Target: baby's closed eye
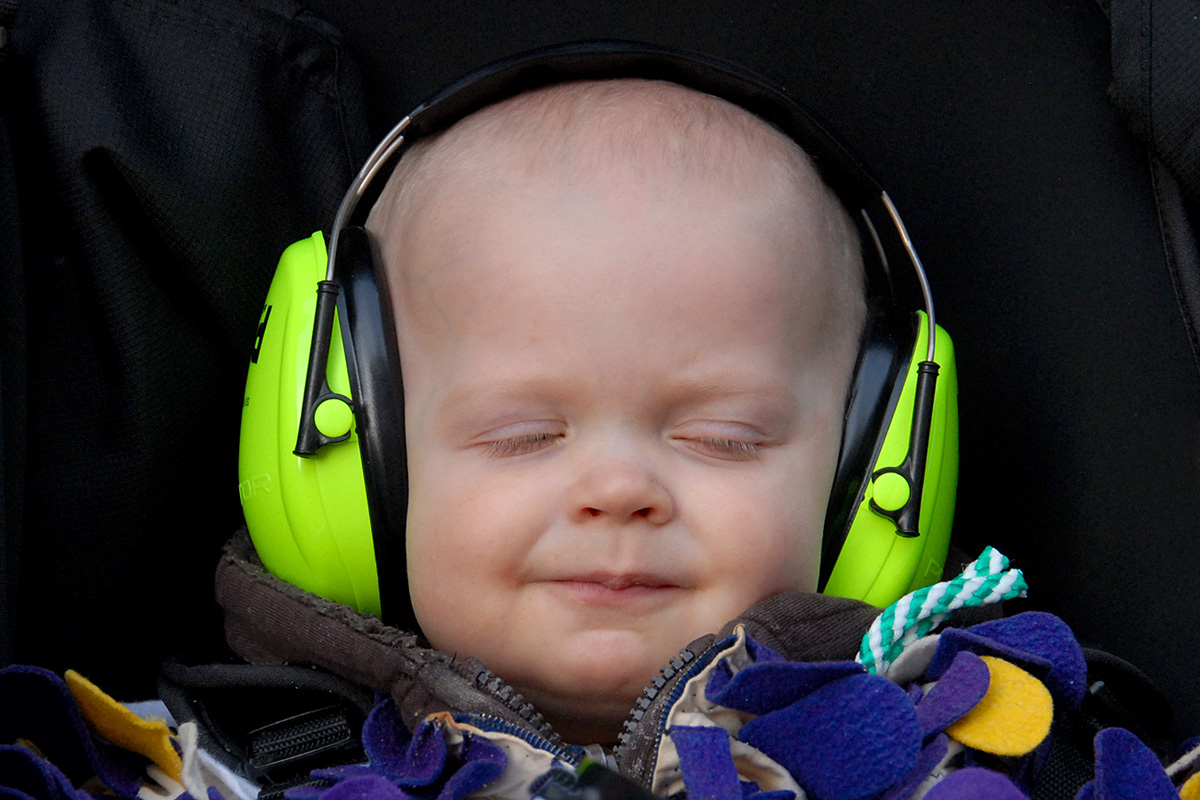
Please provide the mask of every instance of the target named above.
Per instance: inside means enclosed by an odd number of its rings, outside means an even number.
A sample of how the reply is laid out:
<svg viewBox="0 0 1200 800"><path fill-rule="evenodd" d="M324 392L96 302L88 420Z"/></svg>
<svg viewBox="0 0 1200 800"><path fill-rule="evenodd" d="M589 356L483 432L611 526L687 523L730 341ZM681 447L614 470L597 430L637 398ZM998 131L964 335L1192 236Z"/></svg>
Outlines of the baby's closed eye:
<svg viewBox="0 0 1200 800"><path fill-rule="evenodd" d="M773 437L756 426L746 422L715 420L692 420L675 427L668 438L691 451L707 457L727 461L750 461L760 457L764 449L774 441Z"/></svg>
<svg viewBox="0 0 1200 800"><path fill-rule="evenodd" d="M698 437L675 437L691 448L706 455L731 460L748 460L758 457L763 448L763 444L759 442L742 440L711 436L702 436Z"/></svg>
<svg viewBox="0 0 1200 800"><path fill-rule="evenodd" d="M562 433L542 431L511 436L482 443L488 456L493 457L506 457L532 453L553 445L564 437Z"/></svg>

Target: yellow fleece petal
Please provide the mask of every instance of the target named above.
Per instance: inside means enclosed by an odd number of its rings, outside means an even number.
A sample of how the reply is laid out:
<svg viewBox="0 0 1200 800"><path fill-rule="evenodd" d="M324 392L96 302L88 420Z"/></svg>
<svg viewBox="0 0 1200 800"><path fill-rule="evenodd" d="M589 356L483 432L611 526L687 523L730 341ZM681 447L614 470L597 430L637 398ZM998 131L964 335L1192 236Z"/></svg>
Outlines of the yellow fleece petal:
<svg viewBox="0 0 1200 800"><path fill-rule="evenodd" d="M1013 664L992 656L981 656L989 668L990 682L987 692L974 709L945 729L948 735L970 748L1002 756L1022 756L1036 748L1048 736L1053 716L1053 705L1050 693L1038 679Z"/></svg>
<svg viewBox="0 0 1200 800"><path fill-rule="evenodd" d="M1181 800L1200 800L1200 772L1197 772L1185 781L1180 790L1180 794Z"/></svg>
<svg viewBox="0 0 1200 800"><path fill-rule="evenodd" d="M85 719L107 740L118 746L145 756L156 764L175 781L182 782L182 760L172 745L170 731L164 721L152 721L141 718L106 694L86 678L74 670L68 670L64 676L65 681L74 696Z"/></svg>

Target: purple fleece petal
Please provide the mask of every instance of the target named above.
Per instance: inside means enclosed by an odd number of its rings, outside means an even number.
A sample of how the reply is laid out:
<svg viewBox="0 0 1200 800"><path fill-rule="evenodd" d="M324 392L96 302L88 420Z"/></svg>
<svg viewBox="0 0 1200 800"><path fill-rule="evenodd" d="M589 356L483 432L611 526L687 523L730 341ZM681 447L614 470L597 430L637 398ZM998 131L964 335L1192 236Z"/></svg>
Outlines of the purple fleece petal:
<svg viewBox="0 0 1200 800"><path fill-rule="evenodd" d="M24 747L13 745L0 746L0 778L3 782L3 789L14 795L22 795L39 800L76 800L87 796L82 793L77 794L71 783L61 770Z"/></svg>
<svg viewBox="0 0 1200 800"><path fill-rule="evenodd" d="M746 648L748 653L755 663L763 663L784 661L783 656L769 647L747 636L746 641Z"/></svg>
<svg viewBox="0 0 1200 800"><path fill-rule="evenodd" d="M725 669L715 669L710 677L705 694L709 701L731 708L755 714L762 714L786 707L828 683L852 675L865 673L862 665L849 661L817 662L799 662L773 661L753 664L744 668L731 677Z"/></svg>
<svg viewBox="0 0 1200 800"><path fill-rule="evenodd" d="M1008 645L991 638L974 633L976 626L970 629L947 629L940 634L936 651L926 671L926 678L933 680L938 679L947 670L957 654L962 651L968 651L980 656L989 655L998 657L1022 668L1036 678L1043 679L1051 672L1053 665L1047 660L1037 655Z"/></svg>
<svg viewBox="0 0 1200 800"><path fill-rule="evenodd" d="M920 753L915 764L903 778L891 787L881 800L903 800L909 797L916 788L923 782L946 755L948 751L948 737L943 734L935 737Z"/></svg>
<svg viewBox="0 0 1200 800"><path fill-rule="evenodd" d="M960 766L966 768L979 768L992 770L996 769L998 763L1003 763L1003 771L1007 778L1018 788L1028 793L1032 782L1036 775L1032 766L1035 760L1035 754L1031 753L1018 757L1005 757L1002 762L997 762L996 757L988 753L967 748L962 753Z"/></svg>
<svg viewBox="0 0 1200 800"><path fill-rule="evenodd" d="M320 796L321 800L410 800L406 794L381 775L369 775L353 778L343 781L324 791Z"/></svg>
<svg viewBox="0 0 1200 800"><path fill-rule="evenodd" d="M1133 734L1123 728L1108 728L1099 732L1095 737L1096 773L1094 792L1095 800L1178 800L1179 795L1154 753Z"/></svg>
<svg viewBox="0 0 1200 800"><path fill-rule="evenodd" d="M1080 789L1075 798L1075 800L1095 800L1095 780L1088 782Z"/></svg>
<svg viewBox="0 0 1200 800"><path fill-rule="evenodd" d="M461 757L464 762L446 782L436 800L459 800L496 780L504 771L507 765L507 757L501 748L482 737L469 734L464 739Z"/></svg>
<svg viewBox="0 0 1200 800"><path fill-rule="evenodd" d="M741 800L743 793L732 758L728 733L724 728L708 726L676 726L668 729L668 735L676 747L680 760L680 766L688 797L692 800Z"/></svg>
<svg viewBox="0 0 1200 800"><path fill-rule="evenodd" d="M376 769L364 764L348 764L316 769L311 771L310 776L314 778L334 782L346 780L352 778L380 774Z"/></svg>
<svg viewBox="0 0 1200 800"><path fill-rule="evenodd" d="M761 791L757 783L750 781L741 781L742 795L745 800L795 800L796 795L794 791L781 789L779 790Z"/></svg>
<svg viewBox="0 0 1200 800"><path fill-rule="evenodd" d="M1049 661L1051 669L1045 680L1047 687L1055 698L1070 708L1078 707L1086 691L1087 667L1083 652L1069 626L1056 616L1043 612L1026 612L1011 617L978 624L968 629L973 633Z"/></svg>
<svg viewBox="0 0 1200 800"><path fill-rule="evenodd" d="M932 788L925 796L925 800L993 800L1029 800L1027 796L1002 774L984 768L964 768L953 773Z"/></svg>
<svg viewBox="0 0 1200 800"><path fill-rule="evenodd" d="M447 750L442 729L436 724L427 720L421 723L410 742L404 757L393 762L389 765L394 772L392 779L402 787L409 788L429 786L440 778L446 764Z"/></svg>
<svg viewBox="0 0 1200 800"><path fill-rule="evenodd" d="M796 794L789 790L784 790L775 790L759 792L750 796L747 800L795 800Z"/></svg>
<svg viewBox="0 0 1200 800"><path fill-rule="evenodd" d="M1177 748L1175 761L1193 753L1193 750L1200 754L1200 735L1186 740Z"/></svg>
<svg viewBox="0 0 1200 800"><path fill-rule="evenodd" d="M324 785L305 785L289 788L284 791L284 796L285 800L317 800L330 787L326 784Z"/></svg>
<svg viewBox="0 0 1200 800"><path fill-rule="evenodd" d="M902 688L878 676L858 674L825 685L785 709L761 716L744 725L738 736L785 767L814 800L857 800L883 791L905 775L916 762L921 742L915 710Z"/></svg>
<svg viewBox="0 0 1200 800"><path fill-rule="evenodd" d="M975 654L968 651L960 651L938 681L929 691L916 707L917 718L921 728L923 740L938 733L973 709L986 694L990 684L990 674L987 664Z"/></svg>
<svg viewBox="0 0 1200 800"><path fill-rule="evenodd" d="M401 782L410 768L408 757L409 746L413 739L403 722L395 702L390 697L384 699L375 706L363 724L362 739L364 750L372 767L394 781Z"/></svg>
<svg viewBox="0 0 1200 800"><path fill-rule="evenodd" d="M25 666L11 666L0 670L0 742L12 742L22 738L31 741L72 785L80 785L94 776L118 794L129 796L136 794L144 769L144 757L96 739L84 719L73 695L61 678L48 670Z"/></svg>

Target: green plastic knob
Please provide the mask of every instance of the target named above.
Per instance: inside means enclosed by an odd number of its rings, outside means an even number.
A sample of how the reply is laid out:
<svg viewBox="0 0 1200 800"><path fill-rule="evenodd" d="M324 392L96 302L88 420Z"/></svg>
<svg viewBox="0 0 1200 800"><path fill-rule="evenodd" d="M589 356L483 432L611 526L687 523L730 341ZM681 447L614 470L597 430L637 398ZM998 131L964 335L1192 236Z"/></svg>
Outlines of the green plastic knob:
<svg viewBox="0 0 1200 800"><path fill-rule="evenodd" d="M317 428L323 436L336 439L349 433L353 422L353 411L345 401L335 398L330 398L325 400L318 405L314 415L314 420Z"/></svg>
<svg viewBox="0 0 1200 800"><path fill-rule="evenodd" d="M874 501L883 510L893 512L901 510L909 500L910 492L908 481L901 475L894 472L886 472L874 480Z"/></svg>

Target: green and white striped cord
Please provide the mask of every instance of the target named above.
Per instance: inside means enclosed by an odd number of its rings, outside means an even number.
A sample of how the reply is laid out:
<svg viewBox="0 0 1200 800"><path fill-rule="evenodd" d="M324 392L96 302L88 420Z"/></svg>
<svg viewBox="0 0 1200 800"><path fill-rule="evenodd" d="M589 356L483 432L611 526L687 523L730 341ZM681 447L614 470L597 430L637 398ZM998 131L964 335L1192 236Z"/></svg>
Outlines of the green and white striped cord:
<svg viewBox="0 0 1200 800"><path fill-rule="evenodd" d="M1009 560L990 545L958 577L909 593L890 606L874 621L863 639L857 659L871 674L883 674L907 646L925 635L959 609L988 605L1026 595L1027 585L1021 570L1009 569Z"/></svg>

